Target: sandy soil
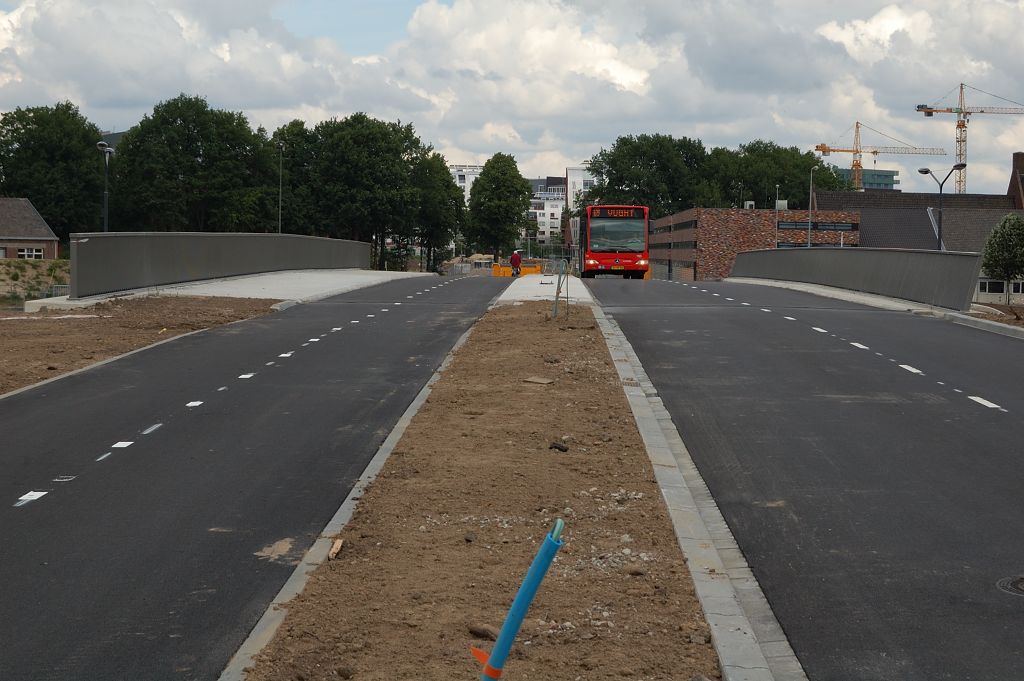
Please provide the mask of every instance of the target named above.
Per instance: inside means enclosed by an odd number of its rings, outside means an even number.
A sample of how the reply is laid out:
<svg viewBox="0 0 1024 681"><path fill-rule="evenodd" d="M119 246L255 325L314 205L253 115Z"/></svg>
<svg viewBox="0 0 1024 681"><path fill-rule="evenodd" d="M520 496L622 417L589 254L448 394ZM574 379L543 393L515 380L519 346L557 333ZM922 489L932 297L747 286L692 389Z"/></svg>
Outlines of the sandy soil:
<svg viewBox="0 0 1024 681"><path fill-rule="evenodd" d="M16 308L0 309L0 395L8 392L183 333L268 313L275 300L192 297L149 297L118 299L80 310L46 312L27 314Z"/></svg>
<svg viewBox="0 0 1024 681"><path fill-rule="evenodd" d="M344 546L337 558L324 564L294 602L274 641L260 654L250 680L377 679L478 679L481 668L469 654L470 645L491 649L486 630L497 631L541 540L557 516L566 519L565 543L540 590L505 668L504 679L718 679L720 675L709 632L636 427L602 337L588 308L574 308L571 319L549 320L549 303L499 307L480 321L423 406L343 533ZM551 383L523 381L536 376Z"/></svg>

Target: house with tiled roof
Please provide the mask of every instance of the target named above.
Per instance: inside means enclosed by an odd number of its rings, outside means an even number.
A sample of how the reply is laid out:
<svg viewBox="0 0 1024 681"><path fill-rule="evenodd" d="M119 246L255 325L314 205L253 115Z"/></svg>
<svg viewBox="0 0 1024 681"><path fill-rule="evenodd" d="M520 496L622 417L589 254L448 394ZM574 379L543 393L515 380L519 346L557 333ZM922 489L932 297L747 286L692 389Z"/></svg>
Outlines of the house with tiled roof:
<svg viewBox="0 0 1024 681"><path fill-rule="evenodd" d="M0 198L0 258L45 259L56 259L58 251L58 239L46 222L27 198Z"/></svg>

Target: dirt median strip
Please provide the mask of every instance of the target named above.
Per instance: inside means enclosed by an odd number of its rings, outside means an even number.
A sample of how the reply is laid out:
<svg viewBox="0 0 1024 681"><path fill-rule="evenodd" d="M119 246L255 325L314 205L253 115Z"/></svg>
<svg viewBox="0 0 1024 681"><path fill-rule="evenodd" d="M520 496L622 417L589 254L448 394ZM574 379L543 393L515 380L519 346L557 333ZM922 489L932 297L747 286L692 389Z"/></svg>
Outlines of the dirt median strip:
<svg viewBox="0 0 1024 681"><path fill-rule="evenodd" d="M524 622L502 678L512 679L720 679L718 662L694 588L649 461L600 330L588 308L573 306L570 318L550 319L550 304L528 303L492 309L478 324L437 383L339 537L344 540L339 554L316 570L303 593L288 605L288 615L273 640L258 657L247 679L446 679L478 677L480 669L468 652L471 644L490 650L486 632L499 629L528 566L555 517L566 520L565 542ZM553 382L526 382L523 378L547 378Z"/></svg>

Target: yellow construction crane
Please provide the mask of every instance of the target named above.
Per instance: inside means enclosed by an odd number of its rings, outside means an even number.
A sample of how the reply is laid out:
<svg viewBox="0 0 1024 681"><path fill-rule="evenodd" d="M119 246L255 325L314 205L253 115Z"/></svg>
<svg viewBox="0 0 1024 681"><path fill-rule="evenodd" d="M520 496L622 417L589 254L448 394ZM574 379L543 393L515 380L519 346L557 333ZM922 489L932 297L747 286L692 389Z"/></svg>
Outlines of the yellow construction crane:
<svg viewBox="0 0 1024 681"><path fill-rule="evenodd" d="M930 117L937 113L957 113L956 134L956 163L966 164L967 142L967 123L971 114L983 113L996 114L1024 114L1024 106L1017 102L984 91L962 83L959 86L959 105L955 107L939 107L922 104L917 106L916 110L923 113L926 117ZM965 102L965 88L969 88L983 94L1015 104L1021 105L1016 107L967 106ZM966 192L966 182L967 172L965 168L956 171L956 193L961 194Z"/></svg>
<svg viewBox="0 0 1024 681"><path fill-rule="evenodd" d="M852 168L852 181L855 189L860 191L863 187L862 170L862 153L868 153L877 157L878 154L911 154L934 155L946 155L946 150L939 148L920 148L908 144L874 129L857 121L855 125L854 141L852 148L839 148L822 143L815 146L815 150L826 156L833 152L853 154ZM860 131L862 127L900 143L904 146L862 146Z"/></svg>

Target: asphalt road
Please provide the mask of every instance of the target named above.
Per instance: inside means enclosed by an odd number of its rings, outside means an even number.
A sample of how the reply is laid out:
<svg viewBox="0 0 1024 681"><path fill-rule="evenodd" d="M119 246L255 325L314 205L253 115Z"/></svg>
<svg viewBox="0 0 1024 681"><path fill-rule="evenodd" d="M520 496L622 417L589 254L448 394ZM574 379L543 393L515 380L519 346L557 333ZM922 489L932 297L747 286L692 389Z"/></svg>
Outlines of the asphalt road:
<svg viewBox="0 0 1024 681"><path fill-rule="evenodd" d="M456 341L509 281L484 277L403 279L178 339L88 371L0 400L0 680L215 679L344 498L392 427Z"/></svg>
<svg viewBox="0 0 1024 681"><path fill-rule="evenodd" d="M597 279L587 285L621 327L653 381L811 681L982 679L987 681L1024 679L1024 597L1000 590L998 582L1024 574L1021 420L1024 415L1023 342L933 318L869 308L782 289L721 282L696 284Z"/></svg>

